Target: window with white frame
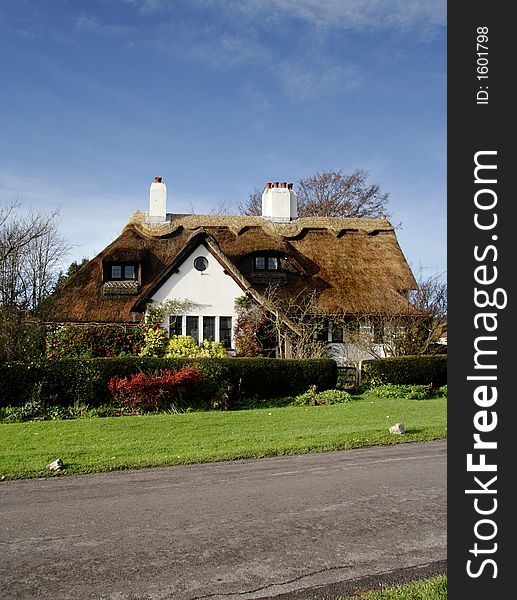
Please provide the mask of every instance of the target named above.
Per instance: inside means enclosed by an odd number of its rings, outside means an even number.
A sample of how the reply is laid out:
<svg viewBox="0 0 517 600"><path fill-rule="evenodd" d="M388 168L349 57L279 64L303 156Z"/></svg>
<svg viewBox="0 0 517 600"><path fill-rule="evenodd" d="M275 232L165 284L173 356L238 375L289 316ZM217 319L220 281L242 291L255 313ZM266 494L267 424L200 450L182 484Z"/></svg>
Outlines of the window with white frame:
<svg viewBox="0 0 517 600"><path fill-rule="evenodd" d="M279 267L279 260L277 256L270 255L266 254L255 255L253 265L255 271L278 271Z"/></svg>
<svg viewBox="0 0 517 600"><path fill-rule="evenodd" d="M186 316L186 335L191 337L195 340L198 345L199 343L199 316Z"/></svg>
<svg viewBox="0 0 517 600"><path fill-rule="evenodd" d="M214 341L219 341L227 348L231 348L232 326L232 316L223 316L218 318L214 316L195 316L171 315L168 319L168 333L169 337L183 334L183 325L185 325L185 335L192 337L198 344L205 340ZM220 336L217 338L216 333Z"/></svg>
<svg viewBox="0 0 517 600"><path fill-rule="evenodd" d="M177 315L169 315L168 330L169 335L170 339L173 335L182 335L182 328L183 316Z"/></svg>
<svg viewBox="0 0 517 600"><path fill-rule="evenodd" d="M215 341L215 316L203 316L203 335L202 340Z"/></svg>
<svg viewBox="0 0 517 600"><path fill-rule="evenodd" d="M232 317L228 316L220 316L219 319L219 341L223 344L225 348L231 347L232 325Z"/></svg>
<svg viewBox="0 0 517 600"><path fill-rule="evenodd" d="M124 280L136 280L136 264L120 264L111 264L108 270L107 276L109 280L117 281Z"/></svg>

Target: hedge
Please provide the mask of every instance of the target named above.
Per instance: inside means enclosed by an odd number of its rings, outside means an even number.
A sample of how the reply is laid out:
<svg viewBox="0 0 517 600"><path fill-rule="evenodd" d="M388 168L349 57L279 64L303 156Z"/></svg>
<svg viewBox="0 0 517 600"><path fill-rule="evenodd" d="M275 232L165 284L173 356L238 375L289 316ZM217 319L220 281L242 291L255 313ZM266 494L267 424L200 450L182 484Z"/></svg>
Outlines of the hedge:
<svg viewBox="0 0 517 600"><path fill-rule="evenodd" d="M362 380L364 386L391 384L406 385L414 384L419 385L426 385L437 388L447 384L447 355L418 355L416 356L406 356L367 360L363 361L362 366L363 375Z"/></svg>
<svg viewBox="0 0 517 600"><path fill-rule="evenodd" d="M335 388L338 368L333 360L323 359L291 360L260 358L186 358L168 359L164 358L120 357L116 358L70 359L45 360L29 363L0 363L0 406L21 406L31 399L37 399L49 405L70 406L77 403L94 407L109 403L111 399L107 383L113 376L126 377L137 372L153 372L168 368L179 369L185 366L193 366L199 368L201 381L189 397L183 399L185 406L197 409L220 408L233 408L237 403L242 407L243 401L296 395L304 392L314 384L320 390Z"/></svg>

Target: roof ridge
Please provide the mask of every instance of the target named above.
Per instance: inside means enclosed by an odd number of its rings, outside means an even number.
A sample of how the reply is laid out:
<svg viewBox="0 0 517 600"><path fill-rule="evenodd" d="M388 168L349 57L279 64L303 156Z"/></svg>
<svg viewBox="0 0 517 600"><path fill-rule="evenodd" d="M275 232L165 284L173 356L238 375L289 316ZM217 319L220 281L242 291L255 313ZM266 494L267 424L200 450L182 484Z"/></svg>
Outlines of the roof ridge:
<svg viewBox="0 0 517 600"><path fill-rule="evenodd" d="M260 227L267 233L284 237L295 237L305 230L312 229L324 229L336 236L347 230L363 231L369 233L376 231L393 231L394 227L386 217L373 218L343 217L301 217L288 223L276 223L259 216L176 214L170 214L170 221L166 223L146 223L145 212L137 211L130 218L127 225L135 225L143 234L155 237L161 237L172 233L181 227L190 230L201 229L213 227L226 227L237 236L251 227Z"/></svg>

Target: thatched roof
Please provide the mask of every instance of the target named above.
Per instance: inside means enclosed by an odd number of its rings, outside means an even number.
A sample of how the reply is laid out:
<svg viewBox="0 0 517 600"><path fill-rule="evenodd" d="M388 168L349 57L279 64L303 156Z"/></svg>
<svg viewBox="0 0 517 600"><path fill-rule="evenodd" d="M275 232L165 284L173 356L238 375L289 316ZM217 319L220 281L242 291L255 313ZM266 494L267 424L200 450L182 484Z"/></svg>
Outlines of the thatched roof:
<svg viewBox="0 0 517 600"><path fill-rule="evenodd" d="M203 243L243 289L259 299L272 280L284 294L293 294L305 288L317 290L317 310L327 313L359 315L366 314L375 315L408 310L404 293L417 285L398 244L393 226L385 219L317 218L301 218L286 224L273 223L260 217L247 216L193 215L172 215L171 223L147 225L144 213L137 212L131 218L119 237L104 250L80 269L50 298L45 310L46 319L53 322L68 322L131 323L140 321L147 301L168 275L199 243ZM138 262L141 268L140 284L122 293L110 293L110 288L103 287L103 266L115 261ZM282 273L254 274L249 267L253 253L270 250L283 258Z"/></svg>

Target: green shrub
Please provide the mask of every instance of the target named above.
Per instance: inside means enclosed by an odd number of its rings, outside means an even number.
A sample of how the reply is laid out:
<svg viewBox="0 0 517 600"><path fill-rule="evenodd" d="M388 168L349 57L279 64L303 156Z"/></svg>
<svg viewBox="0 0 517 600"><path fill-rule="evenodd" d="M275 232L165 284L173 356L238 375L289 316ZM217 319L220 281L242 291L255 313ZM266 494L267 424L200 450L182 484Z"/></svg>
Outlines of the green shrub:
<svg viewBox="0 0 517 600"><path fill-rule="evenodd" d="M439 397L446 397L447 399L447 385L446 385L439 387L436 391L436 396Z"/></svg>
<svg viewBox="0 0 517 600"><path fill-rule="evenodd" d="M302 393L314 385L320 390L331 389L335 388L337 379L337 366L334 360L328 359L272 359L255 357L232 359L237 371L238 395L244 398L274 398L284 396L293 396Z"/></svg>
<svg viewBox="0 0 517 600"><path fill-rule="evenodd" d="M107 381L114 377L124 377L143 372L155 372L162 369L180 369L187 366L198 368L201 381L183 398L185 406L195 409L223 408L230 409L248 400L294 396L303 392L313 385L322 390L335 388L337 373L336 362L326 359L288 360L261 358L177 358L119 357L88 359L72 358L45 360L29 363L0 363L0 406L23 406L37 392L39 398L48 406L62 406L87 405L92 408L112 403Z"/></svg>
<svg viewBox="0 0 517 600"><path fill-rule="evenodd" d="M138 356L145 357L152 357L159 358L164 356L169 340L166 331L157 325L145 327L144 336L144 342L141 350Z"/></svg>
<svg viewBox="0 0 517 600"><path fill-rule="evenodd" d="M365 393L382 398L394 398L415 399L419 400L424 399L442 397L447 397L447 385L439 387L441 388L434 389L430 386L422 385L405 385L385 384L387 385L373 386L364 391Z"/></svg>
<svg viewBox="0 0 517 600"><path fill-rule="evenodd" d="M191 336L173 335L168 344L165 353L165 358L192 358L196 357L215 358L223 358L227 357L227 353L222 343L213 341L205 340L199 346Z"/></svg>
<svg viewBox="0 0 517 600"><path fill-rule="evenodd" d="M46 342L46 356L51 359L64 358L81 358L114 357L122 354L129 355L138 355L144 343L145 328L141 326L135 327L129 327L113 325L66 325L47 335Z"/></svg>
<svg viewBox="0 0 517 600"><path fill-rule="evenodd" d="M105 404L98 407L94 407L87 410L82 416L89 417L112 417L121 416L127 413L119 406L114 404Z"/></svg>
<svg viewBox="0 0 517 600"><path fill-rule="evenodd" d="M387 384L410 385L427 385L435 389L445 385L447 381L447 355L423 356L404 356L362 361L363 376L362 381L364 386L369 387Z"/></svg>
<svg viewBox="0 0 517 600"><path fill-rule="evenodd" d="M425 399L434 397L434 394L429 386L421 385L401 385L388 384L384 385L371 387L367 391L368 394L382 398L393 398L416 399Z"/></svg>
<svg viewBox="0 0 517 600"><path fill-rule="evenodd" d="M320 399L324 400L324 404L334 404L351 402L352 398L351 394L344 390L333 389L329 390L325 390L317 394Z"/></svg>
<svg viewBox="0 0 517 600"><path fill-rule="evenodd" d="M227 351L224 346L221 342L212 341L208 340L204 340L199 347L200 352L199 355L200 357L213 358L224 358L228 357Z"/></svg>
<svg viewBox="0 0 517 600"><path fill-rule="evenodd" d="M85 418L100 417L110 417L126 415L131 413L120 407L115 405L103 405L99 407L90 408L86 405L76 405L67 407L56 405L46 406L42 403L29 402L20 407L9 406L9 407L0 408L0 422L7 423L46 420L61 420Z"/></svg>
<svg viewBox="0 0 517 600"><path fill-rule="evenodd" d="M29 400L19 407L6 407L4 410L3 420L7 422L20 422L36 420L44 420L46 411L44 403L40 400Z"/></svg>
<svg viewBox="0 0 517 600"><path fill-rule="evenodd" d="M313 385L309 390L304 393L297 396L292 403L295 405L316 405L334 404L350 402L352 398L350 394L346 391L337 389L330 389L319 392L316 389Z"/></svg>
<svg viewBox="0 0 517 600"><path fill-rule="evenodd" d="M38 318L30 314L30 312L6 307L0 307L0 362L6 361L27 360L36 360L42 357L45 351L45 324Z"/></svg>

